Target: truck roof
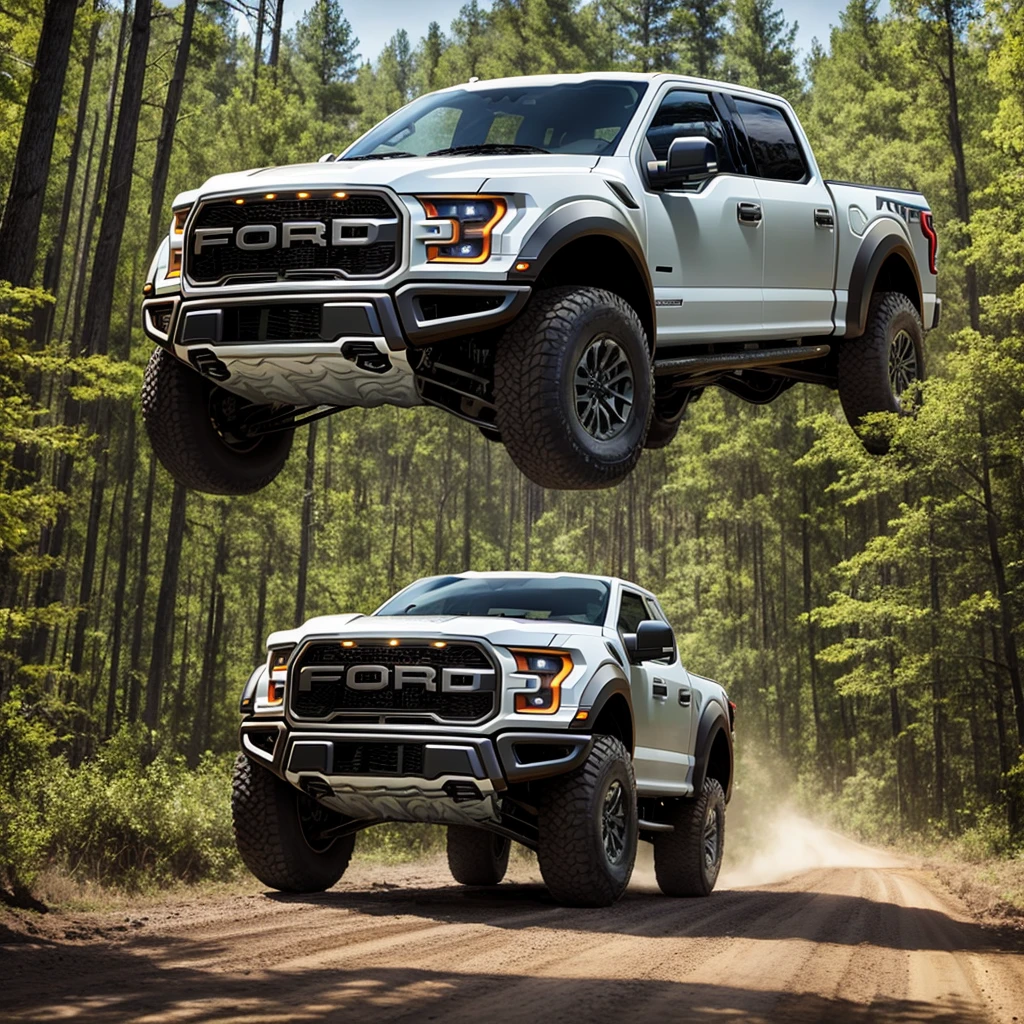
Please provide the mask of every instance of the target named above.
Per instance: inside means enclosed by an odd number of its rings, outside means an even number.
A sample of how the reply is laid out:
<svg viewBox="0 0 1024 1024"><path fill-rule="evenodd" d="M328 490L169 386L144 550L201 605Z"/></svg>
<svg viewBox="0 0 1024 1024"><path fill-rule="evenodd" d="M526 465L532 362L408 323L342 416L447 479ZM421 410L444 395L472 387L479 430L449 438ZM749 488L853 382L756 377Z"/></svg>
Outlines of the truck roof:
<svg viewBox="0 0 1024 1024"><path fill-rule="evenodd" d="M647 595L657 599L653 592L631 581L618 577L603 575L556 571L555 572L521 571L466 571L459 573L447 573L421 578L425 579L448 578L487 579L508 579L512 578L525 579L552 579L557 578L597 580L610 584L617 583L637 590Z"/></svg>
<svg viewBox="0 0 1024 1024"><path fill-rule="evenodd" d="M475 91L496 88L522 88L532 86L551 86L566 82L579 83L590 81L607 81L649 83L668 81L718 91L724 91L769 99L789 105L789 101L781 95L728 82L665 72L642 73L624 72L589 72L506 77L491 79L479 79L465 83L460 83L435 91L440 92L459 90Z"/></svg>

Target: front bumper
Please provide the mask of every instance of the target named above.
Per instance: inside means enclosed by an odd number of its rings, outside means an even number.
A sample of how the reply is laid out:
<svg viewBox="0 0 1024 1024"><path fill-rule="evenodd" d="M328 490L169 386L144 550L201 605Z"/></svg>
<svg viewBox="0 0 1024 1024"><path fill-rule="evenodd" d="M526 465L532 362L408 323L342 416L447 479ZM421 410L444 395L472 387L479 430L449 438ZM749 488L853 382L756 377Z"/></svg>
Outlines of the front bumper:
<svg viewBox="0 0 1024 1024"><path fill-rule="evenodd" d="M366 733L333 729L307 730L290 729L284 722L246 720L241 726L241 745L244 753L293 785L352 818L376 820L478 824L500 820L499 798L509 787L571 771L587 759L593 738L586 734L546 731L509 730L490 736L463 736L447 732L409 734L396 732Z"/></svg>

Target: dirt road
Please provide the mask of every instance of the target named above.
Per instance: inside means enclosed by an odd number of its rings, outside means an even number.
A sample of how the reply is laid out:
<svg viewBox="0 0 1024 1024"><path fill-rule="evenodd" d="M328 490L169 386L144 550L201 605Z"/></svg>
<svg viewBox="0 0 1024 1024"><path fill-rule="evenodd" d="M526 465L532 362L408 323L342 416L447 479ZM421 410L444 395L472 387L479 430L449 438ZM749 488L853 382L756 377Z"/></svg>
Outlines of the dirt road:
<svg viewBox="0 0 1024 1024"><path fill-rule="evenodd" d="M176 1022L235 1021L559 1021L827 1022L1024 1021L1024 958L1010 943L972 922L959 905L936 890L927 872L822 833L816 842L797 836L781 876L778 853L727 873L711 899L682 901L662 898L650 884L649 867L641 864L629 894L613 909L580 911L554 906L527 862L515 867L516 880L489 891L453 886L441 862L391 867L358 863L335 891L312 897L289 897L259 892L204 899L189 897L124 914L71 915L62 934L16 942L0 928L0 1019L5 1021Z"/></svg>

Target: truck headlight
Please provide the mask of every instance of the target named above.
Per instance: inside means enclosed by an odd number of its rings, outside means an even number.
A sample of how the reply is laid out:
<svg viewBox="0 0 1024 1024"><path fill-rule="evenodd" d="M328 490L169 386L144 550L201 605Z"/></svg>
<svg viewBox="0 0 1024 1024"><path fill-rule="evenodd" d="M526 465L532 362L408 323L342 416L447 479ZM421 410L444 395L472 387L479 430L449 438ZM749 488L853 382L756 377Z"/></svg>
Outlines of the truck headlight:
<svg viewBox="0 0 1024 1024"><path fill-rule="evenodd" d="M417 197L427 214L438 227L447 227L445 233L439 237L438 244L427 244L427 262L481 264L490 258L492 232L508 210L507 202L499 196L422 196Z"/></svg>
<svg viewBox="0 0 1024 1024"><path fill-rule="evenodd" d="M181 273L184 228L187 218L191 210L191 206L174 209L169 231L169 247L167 271L165 277L170 278L179 278Z"/></svg>
<svg viewBox="0 0 1024 1024"><path fill-rule="evenodd" d="M268 683L267 704L272 705L279 705L283 704L285 688L287 677L287 663L295 646L291 646L271 649L268 656Z"/></svg>
<svg viewBox="0 0 1024 1024"><path fill-rule="evenodd" d="M518 671L538 677L540 681L540 689L515 694L515 712L539 714L552 714L558 711L560 706L560 685L572 670L573 662L568 652L543 649L509 649L515 658Z"/></svg>

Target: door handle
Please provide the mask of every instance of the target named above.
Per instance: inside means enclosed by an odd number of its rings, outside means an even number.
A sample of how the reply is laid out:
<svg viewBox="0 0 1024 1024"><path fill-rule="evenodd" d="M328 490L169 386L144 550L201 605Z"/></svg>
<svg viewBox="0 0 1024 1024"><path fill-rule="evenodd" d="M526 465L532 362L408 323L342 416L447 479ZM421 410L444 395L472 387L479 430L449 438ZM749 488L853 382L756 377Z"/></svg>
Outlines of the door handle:
<svg viewBox="0 0 1024 1024"><path fill-rule="evenodd" d="M652 693L656 700L667 700L668 694L668 687L663 680L657 678L653 680Z"/></svg>
<svg viewBox="0 0 1024 1024"><path fill-rule="evenodd" d="M678 696L679 705L685 707L691 707L692 694L691 690L684 688L680 688Z"/></svg>
<svg viewBox="0 0 1024 1024"><path fill-rule="evenodd" d="M814 222L816 227L832 229L835 225L834 216L832 210L828 208L818 208L814 210Z"/></svg>
<svg viewBox="0 0 1024 1024"><path fill-rule="evenodd" d="M737 217L739 222L744 223L758 223L762 221L762 209L760 204L751 202L739 202L737 206Z"/></svg>

